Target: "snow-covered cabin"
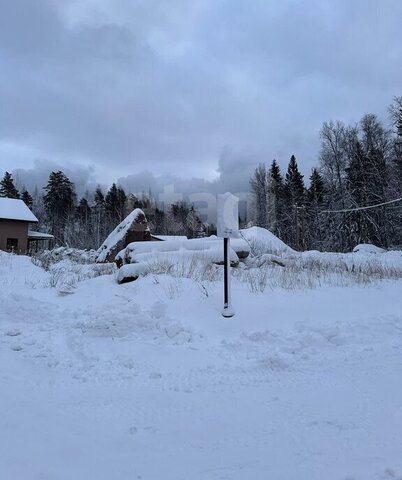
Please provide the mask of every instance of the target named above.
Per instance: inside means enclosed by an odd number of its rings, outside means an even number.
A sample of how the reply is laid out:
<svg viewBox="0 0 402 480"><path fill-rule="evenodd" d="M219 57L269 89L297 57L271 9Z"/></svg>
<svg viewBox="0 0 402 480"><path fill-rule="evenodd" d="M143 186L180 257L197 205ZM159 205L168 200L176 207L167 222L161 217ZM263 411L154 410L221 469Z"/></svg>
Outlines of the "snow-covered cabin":
<svg viewBox="0 0 402 480"><path fill-rule="evenodd" d="M143 211L137 208L130 213L108 236L97 251L96 256L96 262L113 262L117 253L124 248L131 242L146 241L152 240L146 217Z"/></svg>
<svg viewBox="0 0 402 480"><path fill-rule="evenodd" d="M22 200L7 198L0 198L0 250L16 253L25 254L29 252L33 242L37 242L41 240L45 240L49 241L53 239L53 236L48 234L29 230L29 224L38 222L38 220L28 207Z"/></svg>

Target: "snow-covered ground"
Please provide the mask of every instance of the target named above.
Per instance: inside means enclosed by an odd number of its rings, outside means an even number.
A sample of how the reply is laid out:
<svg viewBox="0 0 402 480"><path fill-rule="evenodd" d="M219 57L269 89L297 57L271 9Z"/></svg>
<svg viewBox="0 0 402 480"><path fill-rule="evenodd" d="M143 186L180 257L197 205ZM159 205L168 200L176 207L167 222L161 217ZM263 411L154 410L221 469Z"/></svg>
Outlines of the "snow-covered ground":
<svg viewBox="0 0 402 480"><path fill-rule="evenodd" d="M295 480L359 480L402 479L402 291L400 251L377 255L363 252L341 256L309 252L292 261L297 266L239 270L231 285L236 316L225 320L220 314L222 303L221 267L215 266L205 275L150 274L132 283L118 285L113 272L101 265L80 265L64 260L47 271L33 264L29 258L0 253L0 479L13 480L149 479L180 480L250 479ZM397 266L387 279L366 283L366 276L382 267L382 257L386 268Z"/></svg>

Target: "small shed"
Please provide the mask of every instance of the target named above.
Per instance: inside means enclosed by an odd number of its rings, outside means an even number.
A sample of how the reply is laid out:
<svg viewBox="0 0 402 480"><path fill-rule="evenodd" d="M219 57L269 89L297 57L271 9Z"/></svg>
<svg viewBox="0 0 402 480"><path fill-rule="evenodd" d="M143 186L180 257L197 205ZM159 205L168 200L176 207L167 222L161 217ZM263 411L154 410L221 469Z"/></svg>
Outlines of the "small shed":
<svg viewBox="0 0 402 480"><path fill-rule="evenodd" d="M151 241L151 236L146 217L143 211L137 208L130 213L108 236L96 252L96 262L113 262L117 253L131 243L141 241Z"/></svg>
<svg viewBox="0 0 402 480"><path fill-rule="evenodd" d="M0 198L0 250L14 253L25 254L29 253L32 241L46 240L48 241L53 239L52 235L35 232L29 230L30 224L38 223L38 220L25 203L21 199Z"/></svg>

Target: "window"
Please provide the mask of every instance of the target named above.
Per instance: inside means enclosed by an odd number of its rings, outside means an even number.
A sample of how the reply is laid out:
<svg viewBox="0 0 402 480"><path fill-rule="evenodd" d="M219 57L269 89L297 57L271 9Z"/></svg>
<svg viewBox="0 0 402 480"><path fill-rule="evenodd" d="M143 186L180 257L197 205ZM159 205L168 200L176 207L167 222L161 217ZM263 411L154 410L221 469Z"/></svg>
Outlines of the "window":
<svg viewBox="0 0 402 480"><path fill-rule="evenodd" d="M7 238L7 243L6 245L7 251L14 251L18 249L18 239L16 238Z"/></svg>

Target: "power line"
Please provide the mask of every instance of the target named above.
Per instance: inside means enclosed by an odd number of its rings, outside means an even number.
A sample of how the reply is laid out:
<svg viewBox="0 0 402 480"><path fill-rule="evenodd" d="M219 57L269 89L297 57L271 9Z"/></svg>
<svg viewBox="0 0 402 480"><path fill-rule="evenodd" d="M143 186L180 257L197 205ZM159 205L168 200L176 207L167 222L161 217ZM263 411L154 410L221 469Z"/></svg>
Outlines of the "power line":
<svg viewBox="0 0 402 480"><path fill-rule="evenodd" d="M383 206L395 203L402 201L402 197L400 198L389 201L377 204L375 204L367 206L358 207L350 209L332 210L324 210L320 212L318 212L319 214L326 213L345 213L359 211L366 210Z"/></svg>

